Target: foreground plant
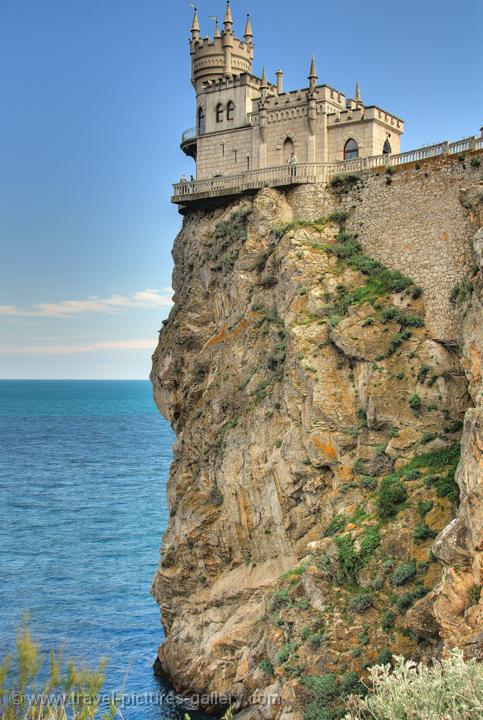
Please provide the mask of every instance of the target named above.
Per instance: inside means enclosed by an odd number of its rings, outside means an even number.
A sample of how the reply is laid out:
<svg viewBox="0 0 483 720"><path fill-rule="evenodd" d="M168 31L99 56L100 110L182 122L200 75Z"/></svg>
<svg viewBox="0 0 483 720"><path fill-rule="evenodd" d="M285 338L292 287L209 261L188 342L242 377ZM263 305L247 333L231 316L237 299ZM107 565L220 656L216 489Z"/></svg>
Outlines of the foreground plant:
<svg viewBox="0 0 483 720"><path fill-rule="evenodd" d="M48 671L42 672L46 658L37 642L32 639L26 618L16 633L16 655L13 659L9 656L4 657L0 665L0 717L4 720L113 720L118 714L118 709L111 698L109 710L102 712L99 708L99 695L104 683L105 660L101 661L97 670L91 670L79 667L69 660L64 668L62 653L53 651L49 653Z"/></svg>
<svg viewBox="0 0 483 720"><path fill-rule="evenodd" d="M456 648L450 653L449 657L428 667L396 656L393 671L389 665L371 667L369 685L374 691L366 697L352 697L349 702L350 711L343 720L480 720L483 716L483 666L474 660L464 661L462 651Z"/></svg>

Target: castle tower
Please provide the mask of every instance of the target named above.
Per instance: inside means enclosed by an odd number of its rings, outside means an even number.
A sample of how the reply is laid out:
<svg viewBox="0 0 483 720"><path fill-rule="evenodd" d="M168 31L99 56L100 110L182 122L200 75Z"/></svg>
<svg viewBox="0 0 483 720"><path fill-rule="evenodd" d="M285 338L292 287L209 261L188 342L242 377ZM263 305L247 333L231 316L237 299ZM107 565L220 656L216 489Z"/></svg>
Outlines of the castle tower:
<svg viewBox="0 0 483 720"><path fill-rule="evenodd" d="M213 39L201 36L198 14L195 7L193 21L191 30L190 51L192 63L192 83L198 93L204 83L216 81L223 78L236 77L245 73L251 73L254 56L253 33L250 20L248 17L245 29L244 39L237 38L234 33L234 23L229 0L228 0L221 34L217 23Z"/></svg>

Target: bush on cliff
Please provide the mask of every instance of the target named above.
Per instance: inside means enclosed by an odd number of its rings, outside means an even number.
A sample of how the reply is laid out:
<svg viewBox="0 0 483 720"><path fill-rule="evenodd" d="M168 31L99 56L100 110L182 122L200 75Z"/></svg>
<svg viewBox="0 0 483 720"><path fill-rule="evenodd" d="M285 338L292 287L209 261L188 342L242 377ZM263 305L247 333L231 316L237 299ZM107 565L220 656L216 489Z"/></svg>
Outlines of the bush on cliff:
<svg viewBox="0 0 483 720"><path fill-rule="evenodd" d="M109 710L101 712L99 706L99 695L104 683L105 660L101 661L96 671L79 667L71 660L64 669L61 652L57 653L51 649L48 659L43 654L39 644L32 639L26 618L16 633L16 656L13 660L10 656L4 657L0 665L0 715L6 720L112 720L119 715L113 698ZM48 672L43 672L44 665L48 665Z"/></svg>
<svg viewBox="0 0 483 720"><path fill-rule="evenodd" d="M451 652L449 657L428 667L396 656L394 671L387 665L370 668L370 684L374 691L365 697L352 696L348 702L349 711L344 720L401 720L405 718L413 720L479 720L483 715L483 665L473 660L465 662L461 651L457 649Z"/></svg>

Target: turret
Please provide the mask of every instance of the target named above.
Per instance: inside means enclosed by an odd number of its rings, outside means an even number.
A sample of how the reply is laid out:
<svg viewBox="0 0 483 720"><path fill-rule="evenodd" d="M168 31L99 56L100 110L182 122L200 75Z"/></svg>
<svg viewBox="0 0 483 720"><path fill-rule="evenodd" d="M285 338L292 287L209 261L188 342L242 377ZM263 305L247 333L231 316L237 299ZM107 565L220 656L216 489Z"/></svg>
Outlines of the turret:
<svg viewBox="0 0 483 720"><path fill-rule="evenodd" d="M276 84L277 90L277 94L280 95L283 93L283 78L284 74L282 70L280 69L276 72L276 77L277 79Z"/></svg>
<svg viewBox="0 0 483 720"><path fill-rule="evenodd" d="M238 76L244 73L251 74L254 54L253 35L250 19L247 18L244 39L235 38L233 18L229 0L228 1L221 31L217 21L215 27L213 39L201 36L197 10L195 9L191 30L190 47L190 52L192 60L192 82L197 92L201 90L203 83Z"/></svg>

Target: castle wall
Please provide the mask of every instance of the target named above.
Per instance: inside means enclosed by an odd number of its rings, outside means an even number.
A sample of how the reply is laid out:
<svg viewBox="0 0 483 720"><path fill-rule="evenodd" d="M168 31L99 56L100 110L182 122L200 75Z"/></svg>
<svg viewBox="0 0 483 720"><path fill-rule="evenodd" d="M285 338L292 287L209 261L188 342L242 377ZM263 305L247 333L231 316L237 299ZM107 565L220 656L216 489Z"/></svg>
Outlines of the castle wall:
<svg viewBox="0 0 483 720"><path fill-rule="evenodd" d="M206 179L218 174L229 175L234 175L242 173L248 169L247 156L250 156L250 168L259 167L252 164L259 161L254 159L253 136L254 129L248 126L229 131L207 134L198 138L197 161L197 179Z"/></svg>
<svg viewBox="0 0 483 720"><path fill-rule="evenodd" d="M471 166L470 157L465 163L459 162L456 156L435 158L403 168L397 168L394 175L365 173L362 188L343 197L341 204L351 212L348 228L357 233L366 252L392 269L397 269L411 277L423 288L427 312L427 324L435 338L454 339L459 331L458 310L450 300L450 294L456 283L462 280L475 264L470 241L475 231L470 215L460 202L460 190L477 182L480 170ZM314 218L327 215L340 205L330 188L312 185L296 187L288 193L296 218Z"/></svg>

